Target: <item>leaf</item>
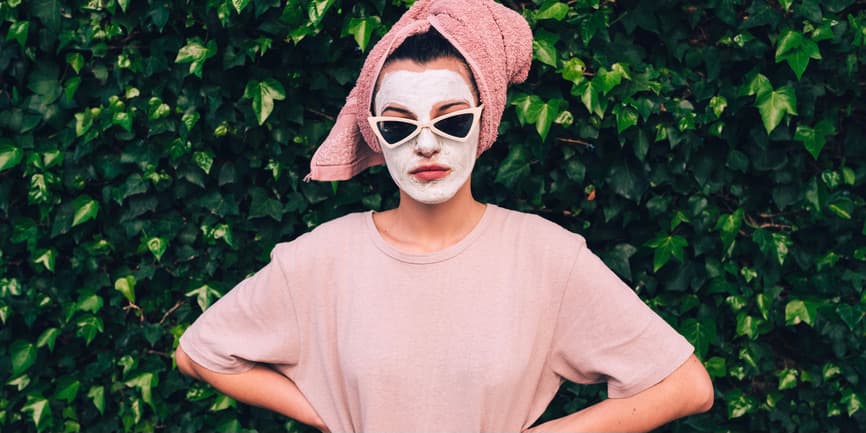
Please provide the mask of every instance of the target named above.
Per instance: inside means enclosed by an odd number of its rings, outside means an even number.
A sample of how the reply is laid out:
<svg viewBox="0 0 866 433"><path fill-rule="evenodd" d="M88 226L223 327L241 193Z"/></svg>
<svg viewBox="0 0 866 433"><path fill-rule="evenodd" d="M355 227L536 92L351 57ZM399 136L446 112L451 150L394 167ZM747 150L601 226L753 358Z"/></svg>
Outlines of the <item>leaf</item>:
<svg viewBox="0 0 866 433"><path fill-rule="evenodd" d="M150 372L145 372L139 374L132 378L124 382L125 386L138 388L141 392L142 400L149 405L155 410L156 409L152 394L152 388L158 384L158 377Z"/></svg>
<svg viewBox="0 0 866 433"><path fill-rule="evenodd" d="M720 118L722 114L726 108L728 104L727 99L723 96L713 96L710 100L709 104L716 118Z"/></svg>
<svg viewBox="0 0 866 433"><path fill-rule="evenodd" d="M558 21L562 21L566 16L569 11L569 7L565 3L559 2L554 2L548 4L537 11L535 15L536 20L541 20L552 19Z"/></svg>
<svg viewBox="0 0 866 433"><path fill-rule="evenodd" d="M599 118L604 118L604 112L599 95L599 90L598 85L595 80L587 80L575 88L576 95L580 97L584 105L591 114L596 114Z"/></svg>
<svg viewBox="0 0 866 433"><path fill-rule="evenodd" d="M82 195L73 200L72 205L74 212L72 223L72 227L73 227L95 218L98 213L100 206L98 202L86 195Z"/></svg>
<svg viewBox="0 0 866 433"><path fill-rule="evenodd" d="M37 429L41 431L40 427L49 420L51 416L51 412L48 400L42 397L33 398L32 396L28 396L28 402L21 409L22 412L29 412L32 420Z"/></svg>
<svg viewBox="0 0 866 433"><path fill-rule="evenodd" d="M374 31L381 23L380 17L372 16L371 17L361 18L351 18L348 22L348 33L353 35L355 40L362 52L365 52Z"/></svg>
<svg viewBox="0 0 866 433"><path fill-rule="evenodd" d="M794 369L786 368L777 373L778 379L778 384L777 389L780 390L792 389L796 387L798 375L798 371Z"/></svg>
<svg viewBox="0 0 866 433"><path fill-rule="evenodd" d="M93 385L89 390L86 397L89 397L94 405L100 413L100 414L104 414L105 406L105 402L104 387Z"/></svg>
<svg viewBox="0 0 866 433"><path fill-rule="evenodd" d="M788 326L796 325L800 323L805 323L810 326L814 326L814 321L816 317L817 309L817 305L813 302L796 299L788 302L785 308L785 321Z"/></svg>
<svg viewBox="0 0 866 433"><path fill-rule="evenodd" d="M130 303L135 303L135 294L136 278L132 275L127 275L127 276L119 278L115 281L114 286L115 290L119 291Z"/></svg>
<svg viewBox="0 0 866 433"><path fill-rule="evenodd" d="M91 343L97 334L104 331L104 326L103 322L99 317L91 315L85 315L76 322L76 335L84 339L87 346Z"/></svg>
<svg viewBox="0 0 866 433"><path fill-rule="evenodd" d="M151 237L145 241L148 249L156 259L158 263L159 262L167 248L167 242L165 239L158 237Z"/></svg>
<svg viewBox="0 0 866 433"><path fill-rule="evenodd" d="M41 334L37 341L36 347L39 348L45 347L47 345L50 351L54 351L55 342L60 333L59 328L52 327L44 330Z"/></svg>
<svg viewBox="0 0 866 433"><path fill-rule="evenodd" d="M19 21L10 25L9 29L6 36L6 41L12 40L16 41L21 49L23 50L25 46L29 30L30 22L28 21Z"/></svg>
<svg viewBox="0 0 866 433"><path fill-rule="evenodd" d="M195 296L197 303L202 311L203 312L210 306L213 298L218 298L222 295L206 283L196 288L189 291L184 295L187 297Z"/></svg>
<svg viewBox="0 0 866 433"><path fill-rule="evenodd" d="M259 125L262 125L270 115L273 109L273 100L285 100L285 90L279 82L273 79L269 79L261 82L252 80L247 83L244 93L244 98L252 99L252 107Z"/></svg>
<svg viewBox="0 0 866 433"><path fill-rule="evenodd" d="M179 49L178 53L175 59L175 63L190 63L189 72L201 78L202 74L203 65L209 58L214 57L217 53L217 46L214 40L208 41L206 46L202 44L199 38L187 39L187 44Z"/></svg>
<svg viewBox="0 0 866 433"><path fill-rule="evenodd" d="M605 179L614 192L619 195L635 202L639 202L644 193L647 188L647 182L644 173L637 165L627 160L622 160L615 163L609 168Z"/></svg>
<svg viewBox="0 0 866 433"><path fill-rule="evenodd" d="M13 142L11 140L4 138L0 138L0 172L17 166L21 161L23 157L23 152L21 148L13 146Z"/></svg>
<svg viewBox="0 0 866 433"><path fill-rule="evenodd" d="M118 4L123 12L126 13L127 10L130 2L132 0L117 0Z"/></svg>
<svg viewBox="0 0 866 433"><path fill-rule="evenodd" d="M796 108L796 97L793 87L789 86L784 86L780 88L757 96L755 105L759 111L766 131L769 134L779 125L786 114L793 115L797 115Z"/></svg>
<svg viewBox="0 0 866 433"><path fill-rule="evenodd" d="M753 340L758 336L758 331L759 319L756 318L743 312L740 312L737 317L736 331L736 335L741 336L746 336Z"/></svg>
<svg viewBox="0 0 866 433"><path fill-rule="evenodd" d="M809 63L810 59L821 60L820 51L816 43L799 32L789 30L783 36L779 38L775 55L776 64L785 60L794 73L799 81Z"/></svg>
<svg viewBox="0 0 866 433"><path fill-rule="evenodd" d="M554 121L558 118L564 107L567 107L567 103L561 99L552 99L540 105L538 108L536 123L536 130L540 136L543 142L546 141L546 138Z"/></svg>
<svg viewBox="0 0 866 433"><path fill-rule="evenodd" d="M862 403L861 399L859 395L851 391L847 391L840 401L840 403L844 404L849 417L859 411L862 407Z"/></svg>
<svg viewBox="0 0 866 433"><path fill-rule="evenodd" d="M72 403L77 395L81 384L80 381L68 376L60 379L53 397L54 400L66 400L67 405L68 404Z"/></svg>
<svg viewBox="0 0 866 433"><path fill-rule="evenodd" d="M772 92L773 88L768 78L762 74L759 73L754 76L751 81L747 84L745 92L746 96L758 95L759 96L768 93Z"/></svg>
<svg viewBox="0 0 866 433"><path fill-rule="evenodd" d="M627 69L620 63L616 63L611 67L611 71L601 67L597 72L596 76L592 81L596 83L600 91L605 95L611 91L612 89L621 84L623 78L630 79Z"/></svg>
<svg viewBox="0 0 866 433"><path fill-rule="evenodd" d="M332 6L335 0L314 0L309 3L308 8L308 15L310 23L314 26L318 26L324 17L329 8Z"/></svg>
<svg viewBox="0 0 866 433"><path fill-rule="evenodd" d="M807 151L813 156L813 159L817 160L819 155L825 144L827 137L837 133L834 125L832 121L825 119L818 122L814 128L803 125L798 125L795 133L794 140L802 142Z"/></svg>
<svg viewBox="0 0 866 433"><path fill-rule="evenodd" d="M624 131L630 127L638 124L638 113L634 108L624 104L617 104L612 111L615 116L617 125L617 133L621 134Z"/></svg>
<svg viewBox="0 0 866 433"><path fill-rule="evenodd" d="M50 272L54 272L55 267L56 251L51 248L44 250L32 261L37 264L42 264L44 268Z"/></svg>
<svg viewBox="0 0 866 433"><path fill-rule="evenodd" d="M193 159L197 166L203 171L208 175L212 167L214 161L214 157L211 152L203 151L198 151L193 154Z"/></svg>
<svg viewBox="0 0 866 433"><path fill-rule="evenodd" d="M250 0L231 0L232 5L237 13L240 14L244 8L248 5Z"/></svg>
<svg viewBox="0 0 866 433"><path fill-rule="evenodd" d="M653 271L656 272L668 262L671 256L682 262L684 258L684 247L688 245L686 239L678 235L660 235L647 243L647 246L654 249L653 267Z"/></svg>
<svg viewBox="0 0 866 433"><path fill-rule="evenodd" d="M559 38L558 34L551 33L543 29L537 31L533 36L533 40L532 44L533 50L533 58L556 69L558 60L558 53L555 45Z"/></svg>
<svg viewBox="0 0 866 433"><path fill-rule="evenodd" d="M14 341L9 347L9 351L12 369L11 376L18 376L29 368L35 363L37 355L37 348L31 343L25 340L18 339Z"/></svg>
<svg viewBox="0 0 866 433"><path fill-rule="evenodd" d="M716 343L718 338L716 328L716 323L712 318L705 321L699 321L693 318L685 319L679 329L681 333L695 348L695 352L698 358L703 358L707 352L710 345Z"/></svg>
<svg viewBox="0 0 866 433"><path fill-rule="evenodd" d="M504 161L500 164L496 175L495 182L500 183L509 188L513 188L516 183L521 179L527 177L530 171L527 151L524 146L512 146Z"/></svg>
<svg viewBox="0 0 866 433"><path fill-rule="evenodd" d="M637 248L630 244L626 243L622 243L616 245L610 250L603 254L602 257L606 265L609 267L621 277L626 280L631 280L632 278L631 268L629 260L637 251Z"/></svg>
<svg viewBox="0 0 866 433"><path fill-rule="evenodd" d="M584 75L586 67L584 62L578 58L574 57L563 61L561 67L558 71L564 79L570 81L576 85L582 83L585 79Z"/></svg>

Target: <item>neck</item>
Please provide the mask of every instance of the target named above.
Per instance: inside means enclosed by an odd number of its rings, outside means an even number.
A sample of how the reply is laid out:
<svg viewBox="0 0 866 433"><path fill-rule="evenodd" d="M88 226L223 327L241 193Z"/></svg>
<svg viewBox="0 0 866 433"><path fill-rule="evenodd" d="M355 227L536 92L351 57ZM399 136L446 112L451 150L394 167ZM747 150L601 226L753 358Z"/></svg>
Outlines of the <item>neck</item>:
<svg viewBox="0 0 866 433"><path fill-rule="evenodd" d="M477 225L485 210L485 205L475 200L471 193L470 182L467 182L452 199L440 204L426 204L416 201L401 191L399 207L378 215L377 227L385 239L400 248L414 252L431 252L443 249L460 241Z"/></svg>

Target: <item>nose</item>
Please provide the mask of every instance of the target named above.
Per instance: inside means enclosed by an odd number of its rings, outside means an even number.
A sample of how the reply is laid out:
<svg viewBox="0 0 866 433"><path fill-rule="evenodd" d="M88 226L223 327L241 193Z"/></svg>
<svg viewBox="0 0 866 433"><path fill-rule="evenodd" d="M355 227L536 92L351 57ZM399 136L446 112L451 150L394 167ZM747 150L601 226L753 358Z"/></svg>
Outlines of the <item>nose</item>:
<svg viewBox="0 0 866 433"><path fill-rule="evenodd" d="M415 150L416 154L426 157L430 157L438 153L441 149L441 144L439 139L429 128L425 128L419 133L415 143Z"/></svg>

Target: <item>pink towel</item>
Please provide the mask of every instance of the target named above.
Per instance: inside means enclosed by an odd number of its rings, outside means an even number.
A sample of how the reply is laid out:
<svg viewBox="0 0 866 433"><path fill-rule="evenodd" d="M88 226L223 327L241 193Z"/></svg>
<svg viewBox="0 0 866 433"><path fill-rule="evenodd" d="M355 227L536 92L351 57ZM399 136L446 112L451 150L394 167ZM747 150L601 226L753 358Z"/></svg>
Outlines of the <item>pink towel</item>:
<svg viewBox="0 0 866 433"><path fill-rule="evenodd" d="M427 32L432 26L448 40L465 58L473 74L481 100L485 107L481 120L478 155L487 150L495 141L502 114L505 107L507 85L524 81L528 74L532 58L532 35L529 25L521 15L491 0L418 0L371 50L361 70L355 86L349 95L329 135L317 150L311 161L311 171L307 178L320 181L347 180L368 167L384 163L377 139L366 118L371 115L370 110L375 82L388 56L410 36Z"/></svg>

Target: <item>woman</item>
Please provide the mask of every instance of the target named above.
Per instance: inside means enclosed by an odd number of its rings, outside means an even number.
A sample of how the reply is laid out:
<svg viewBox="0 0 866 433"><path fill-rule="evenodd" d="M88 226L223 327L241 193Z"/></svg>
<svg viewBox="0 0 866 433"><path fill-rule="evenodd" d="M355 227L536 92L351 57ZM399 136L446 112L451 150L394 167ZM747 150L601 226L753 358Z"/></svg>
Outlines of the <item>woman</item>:
<svg viewBox="0 0 866 433"><path fill-rule="evenodd" d="M691 345L638 299L586 246L583 238L541 218L477 202L471 192L471 173L476 157L492 145L505 102L506 86L525 79L531 59L531 35L523 17L492 1L418 1L371 52L330 136L313 157L311 177L318 180L346 179L369 166L383 162L400 190L399 207L388 211L351 214L325 224L291 242L275 246L268 265L220 299L187 330L175 355L183 373L207 382L236 399L272 410L325 431L525 431L538 419L564 379L580 383L607 382L609 399L570 415L532 428L539 431L646 431L682 416L709 410L713 400L712 386Z"/></svg>

